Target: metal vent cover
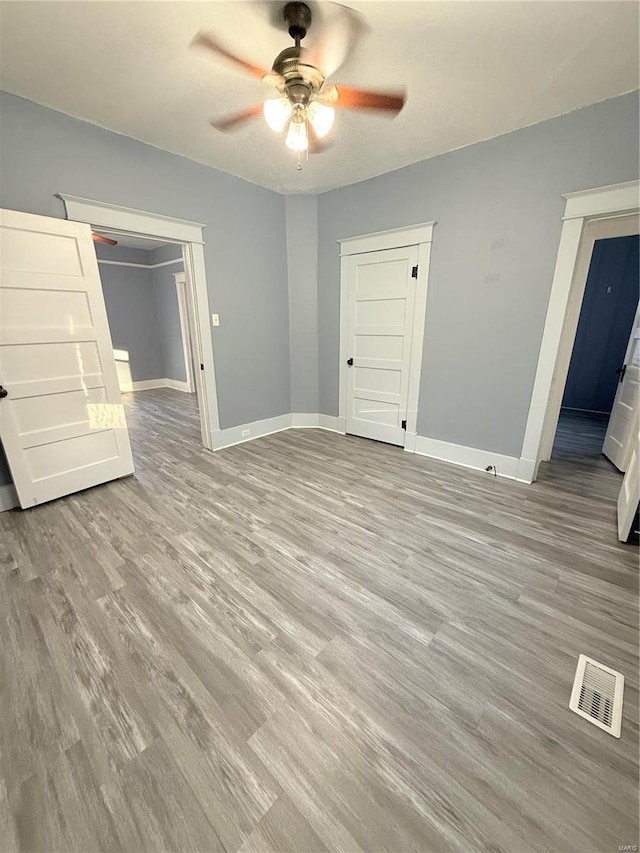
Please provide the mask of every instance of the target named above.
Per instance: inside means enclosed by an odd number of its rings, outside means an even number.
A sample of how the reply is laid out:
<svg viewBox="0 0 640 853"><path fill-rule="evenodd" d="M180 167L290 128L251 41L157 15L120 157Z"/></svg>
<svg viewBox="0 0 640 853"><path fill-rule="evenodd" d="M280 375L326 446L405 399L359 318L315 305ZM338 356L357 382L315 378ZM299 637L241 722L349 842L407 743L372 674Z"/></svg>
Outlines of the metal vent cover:
<svg viewBox="0 0 640 853"><path fill-rule="evenodd" d="M582 654L579 657L569 705L570 709L613 736L620 738L624 685L624 675Z"/></svg>

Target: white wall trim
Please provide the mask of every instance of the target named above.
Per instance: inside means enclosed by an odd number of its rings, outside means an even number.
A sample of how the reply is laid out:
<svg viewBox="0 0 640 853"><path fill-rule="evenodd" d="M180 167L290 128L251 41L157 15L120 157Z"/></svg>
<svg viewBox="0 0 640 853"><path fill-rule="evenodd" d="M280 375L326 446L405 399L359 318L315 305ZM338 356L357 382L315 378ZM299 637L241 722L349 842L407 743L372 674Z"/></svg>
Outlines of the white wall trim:
<svg viewBox="0 0 640 853"><path fill-rule="evenodd" d="M218 402L215 374L212 332L209 320L209 299L204 257L203 224L173 218L158 214L59 193L64 203L68 219L87 223L93 226L106 228L113 232L126 232L182 244L183 260L189 296L188 300L193 323L192 343L195 351L196 361L204 366L204 370L197 371L196 382L198 395L202 442L205 448L213 450L213 441L220 429Z"/></svg>
<svg viewBox="0 0 640 853"><path fill-rule="evenodd" d="M435 439L417 435L415 439L415 454L451 463L467 468L478 470L484 473L487 466L495 466L497 476L512 479L517 478L519 460L515 457L455 444ZM494 476L492 471L485 476Z"/></svg>
<svg viewBox="0 0 640 853"><path fill-rule="evenodd" d="M184 381L167 378L165 381L166 383L166 387L183 392L188 393L194 393L190 387L188 382Z"/></svg>
<svg viewBox="0 0 640 853"><path fill-rule="evenodd" d="M111 265L127 267L140 268L150 270L156 269L162 267L173 265L178 263L183 264L183 259L182 257L170 260L153 264L146 264L122 261L97 258L98 265Z"/></svg>
<svg viewBox="0 0 640 853"><path fill-rule="evenodd" d="M189 320L189 306L188 285L185 272L182 271L174 274L174 278L179 312L179 319L186 379L184 389L191 393L195 391L194 362L193 354L192 337Z"/></svg>
<svg viewBox="0 0 640 853"><path fill-rule="evenodd" d="M203 242L202 229L206 227L204 224L175 218L151 212L133 209L100 201L87 199L58 192L58 196L64 202L68 219L87 223L94 226L132 232L139 232L145 235L183 242Z"/></svg>
<svg viewBox="0 0 640 853"><path fill-rule="evenodd" d="M428 243L432 242L433 226L437 223L433 221L368 234L344 238L337 241L340 245L340 256L346 256L356 254Z"/></svg>
<svg viewBox="0 0 640 853"><path fill-rule="evenodd" d="M337 432L337 418L319 413L289 413L280 416L239 425L217 431L214 442L214 449L217 450L243 443L281 431L292 429L298 429L313 428Z"/></svg>
<svg viewBox="0 0 640 853"><path fill-rule="evenodd" d="M13 484L8 484L0 486L0 512L9 510L19 506L19 502L15 488Z"/></svg>
<svg viewBox="0 0 640 853"><path fill-rule="evenodd" d="M520 473L535 481L540 462L550 457L580 313L593 246L596 239L638 233L637 215L640 210L640 180L628 183L568 194L560 241L523 443L521 455Z"/></svg>
<svg viewBox="0 0 640 853"><path fill-rule="evenodd" d="M346 429L346 393L347 389L346 360L348 356L349 261L350 255L416 245L418 249L418 276L416 283L406 416L407 428L405 435L405 447L414 440L408 436L417 432L417 423L428 288L434 221L348 239L341 242L340 297L339 377L339 412L337 422L337 431L344 433ZM354 251L343 251L347 242Z"/></svg>
<svg viewBox="0 0 640 853"><path fill-rule="evenodd" d="M640 206L640 182L636 181L629 182L565 194L563 196L566 200L564 219L587 217L602 216L637 210Z"/></svg>
<svg viewBox="0 0 640 853"><path fill-rule="evenodd" d="M121 393L130 393L138 391L165 388L169 388L189 393L191 393L189 388L188 383L181 381L168 378L157 378L159 379L142 380L134 381L130 383L121 383L120 387Z"/></svg>

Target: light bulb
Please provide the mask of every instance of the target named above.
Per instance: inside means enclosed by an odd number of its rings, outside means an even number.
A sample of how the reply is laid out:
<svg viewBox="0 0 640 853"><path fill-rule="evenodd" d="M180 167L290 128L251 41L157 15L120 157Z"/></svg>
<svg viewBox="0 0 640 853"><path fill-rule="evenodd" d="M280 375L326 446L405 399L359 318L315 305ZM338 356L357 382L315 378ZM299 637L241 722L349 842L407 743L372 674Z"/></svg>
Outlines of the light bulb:
<svg viewBox="0 0 640 853"><path fill-rule="evenodd" d="M331 107L327 106L314 100L309 106L307 110L308 117L318 138L324 138L330 130L333 124L335 116L335 110Z"/></svg>
<svg viewBox="0 0 640 853"><path fill-rule="evenodd" d="M306 124L306 117L304 109L296 109L293 114L289 127L286 139L286 143L287 147L294 151L302 152L308 149L308 136Z"/></svg>
<svg viewBox="0 0 640 853"><path fill-rule="evenodd" d="M292 109L289 101L286 97L270 99L265 101L263 110L265 119L269 127L273 130L277 132L281 131L291 116Z"/></svg>

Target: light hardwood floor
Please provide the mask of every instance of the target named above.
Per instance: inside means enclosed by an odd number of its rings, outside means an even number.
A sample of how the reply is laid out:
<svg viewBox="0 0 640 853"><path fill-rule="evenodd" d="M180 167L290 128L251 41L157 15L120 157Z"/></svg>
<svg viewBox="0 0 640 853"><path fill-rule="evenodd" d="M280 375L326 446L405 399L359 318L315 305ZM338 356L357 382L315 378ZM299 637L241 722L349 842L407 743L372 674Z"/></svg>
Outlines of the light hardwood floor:
<svg viewBox="0 0 640 853"><path fill-rule="evenodd" d="M0 513L1 556L0 851L82 851L394 851L613 851L638 841L638 551L616 541L615 497L620 477L597 459L554 459L532 487L414 456L389 446L312 429L279 433L211 455L198 446L197 414L189 396L164 389L127 396L137 475L30 510ZM568 703L577 657L582 651L621 671L627 677L622 736L618 741L569 711Z"/></svg>

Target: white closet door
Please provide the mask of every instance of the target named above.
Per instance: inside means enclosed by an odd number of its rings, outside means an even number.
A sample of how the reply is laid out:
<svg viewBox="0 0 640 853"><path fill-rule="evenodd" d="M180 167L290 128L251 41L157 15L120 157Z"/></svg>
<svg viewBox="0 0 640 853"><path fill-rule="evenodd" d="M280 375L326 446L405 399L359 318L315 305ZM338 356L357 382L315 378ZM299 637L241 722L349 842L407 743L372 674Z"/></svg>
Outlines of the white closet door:
<svg viewBox="0 0 640 853"><path fill-rule="evenodd" d="M621 541L627 541L640 501L640 433L635 425L630 460L622 484L617 503L618 529L618 536Z"/></svg>
<svg viewBox="0 0 640 853"><path fill-rule="evenodd" d="M636 314L627 349L624 364L621 369L621 375L611 413L603 446L603 452L620 471L625 471L631 455L631 446L635 437L633 426L640 407L640 307Z"/></svg>
<svg viewBox="0 0 640 853"><path fill-rule="evenodd" d="M0 432L21 507L26 508L133 472L133 463L99 274L89 225L0 209L0 382L7 395L0 398Z"/></svg>
<svg viewBox="0 0 640 853"><path fill-rule="evenodd" d="M348 365L346 377L346 432L403 446L406 434L401 423L407 418L407 408L416 284L413 267L417 267L418 246L406 247L353 255L349 259L348 282Z"/></svg>

